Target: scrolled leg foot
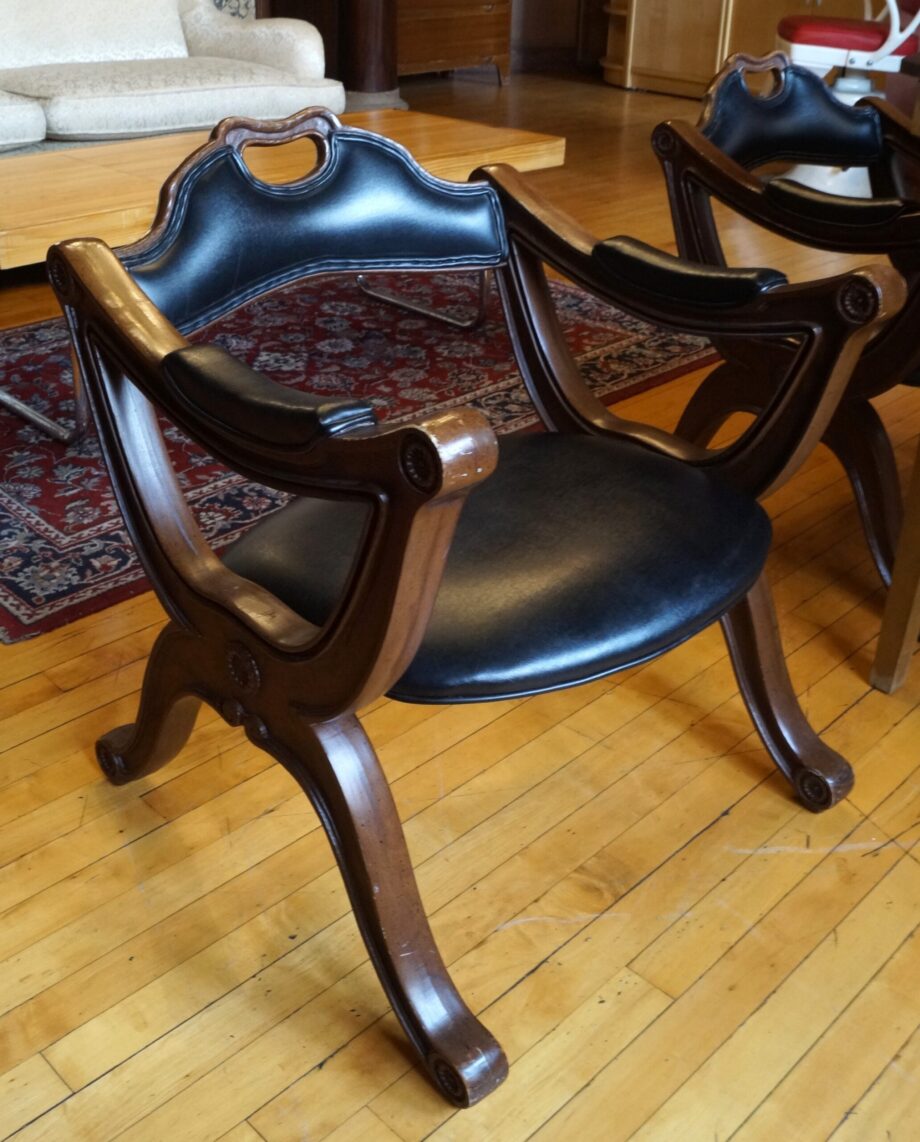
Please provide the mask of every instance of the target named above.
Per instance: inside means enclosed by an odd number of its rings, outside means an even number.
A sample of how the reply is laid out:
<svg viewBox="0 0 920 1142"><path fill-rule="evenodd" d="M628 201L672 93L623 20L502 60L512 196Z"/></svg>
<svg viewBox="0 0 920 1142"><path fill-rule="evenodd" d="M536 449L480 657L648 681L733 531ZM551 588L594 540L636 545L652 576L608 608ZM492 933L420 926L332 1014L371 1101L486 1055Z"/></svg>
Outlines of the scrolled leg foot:
<svg viewBox="0 0 920 1142"><path fill-rule="evenodd" d="M121 785L151 773L172 759L184 745L192 730L200 704L198 697L190 692L189 666L191 657L185 644L188 640L184 633L169 624L160 634L151 652L141 690L141 698L136 722L118 727L104 734L96 743L96 755L103 773L110 783Z"/></svg>
<svg viewBox="0 0 920 1142"><path fill-rule="evenodd" d="M470 1107L481 1100L505 1080L508 1072L507 1059L498 1044L493 1040L488 1052L465 1060L460 1064L452 1063L439 1054L431 1054L425 1061L425 1067L433 1084L448 1101L460 1108Z"/></svg>
<svg viewBox="0 0 920 1142"><path fill-rule="evenodd" d="M130 724L114 728L96 741L96 757L103 774L110 783L116 785L126 784L133 779L124 759L124 751L129 746L135 727Z"/></svg>
<svg viewBox="0 0 920 1142"><path fill-rule="evenodd" d="M419 894L399 818L385 777L371 745L355 717L344 717L314 726L295 719L270 726L270 740L265 743L301 785L317 809L338 860L354 913L379 979L421 1063L434 1085L451 1104L464 1107L477 1103L505 1079L508 1065L500 1046L461 999L436 946Z"/></svg>
<svg viewBox="0 0 920 1142"><path fill-rule="evenodd" d="M851 767L841 758L842 765L835 763L832 773L827 774L811 768L804 767L796 772L793 783L797 797L804 806L814 812L822 812L846 797L853 787L854 775Z"/></svg>
<svg viewBox="0 0 920 1142"><path fill-rule="evenodd" d="M853 786L853 771L846 760L822 741L806 719L791 684L783 653L769 590L762 575L746 596L721 620L742 696L765 745L778 768L788 779L801 803L812 812L824 811L846 796Z"/></svg>

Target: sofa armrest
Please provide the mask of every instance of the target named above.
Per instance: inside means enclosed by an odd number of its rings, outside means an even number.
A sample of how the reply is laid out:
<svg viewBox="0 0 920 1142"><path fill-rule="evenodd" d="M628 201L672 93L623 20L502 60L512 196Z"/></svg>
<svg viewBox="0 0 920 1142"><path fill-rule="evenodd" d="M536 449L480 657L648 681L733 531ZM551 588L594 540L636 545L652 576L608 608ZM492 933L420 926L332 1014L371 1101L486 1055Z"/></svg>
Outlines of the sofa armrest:
<svg viewBox="0 0 920 1142"><path fill-rule="evenodd" d="M181 0L180 15L190 56L203 56L244 60L269 66L303 81L313 81L324 77L325 69L323 41L317 29L306 21L296 19L272 18L256 21L239 19L215 8L211 0Z"/></svg>

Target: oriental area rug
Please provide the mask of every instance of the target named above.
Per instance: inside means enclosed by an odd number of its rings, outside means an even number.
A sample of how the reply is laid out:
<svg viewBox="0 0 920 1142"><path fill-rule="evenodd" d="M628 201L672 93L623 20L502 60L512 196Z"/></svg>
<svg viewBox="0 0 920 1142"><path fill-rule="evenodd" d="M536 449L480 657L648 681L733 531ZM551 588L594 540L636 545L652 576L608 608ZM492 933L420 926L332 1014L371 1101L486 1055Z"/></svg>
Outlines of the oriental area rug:
<svg viewBox="0 0 920 1142"><path fill-rule="evenodd" d="M351 393L371 401L382 421L395 422L466 404L484 411L498 433L536 428L538 421L516 368L494 288L490 293L485 320L472 330L457 329L365 296L350 279L326 279L280 289L219 320L193 339L217 343L277 381L323 395ZM122 523L93 432L69 447L53 441L14 415L0 409L0 642L10 643L53 629L142 591L147 586ZM706 341L658 329L597 302L572 286L554 283L552 288L567 340L589 385L607 404L716 360ZM172 428L165 429L182 484L206 536L219 549L235 539L257 519L281 506L285 497L227 471ZM0 382L8 391L56 420L72 420L70 349L62 318L0 331ZM461 317L476 310L476 282L444 274L388 280L385 285L438 312Z"/></svg>

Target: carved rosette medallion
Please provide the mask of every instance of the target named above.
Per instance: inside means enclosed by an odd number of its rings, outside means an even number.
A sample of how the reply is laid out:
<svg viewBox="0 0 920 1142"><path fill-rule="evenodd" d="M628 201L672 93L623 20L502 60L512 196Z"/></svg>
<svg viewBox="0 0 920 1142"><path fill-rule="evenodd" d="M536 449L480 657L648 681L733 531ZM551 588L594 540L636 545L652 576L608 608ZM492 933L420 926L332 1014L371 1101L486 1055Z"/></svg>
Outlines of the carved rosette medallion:
<svg viewBox="0 0 920 1142"><path fill-rule="evenodd" d="M261 685L261 674L257 663L251 652L243 644L235 643L230 646L227 655L227 669L234 684L243 694L250 695L257 693Z"/></svg>
<svg viewBox="0 0 920 1142"><path fill-rule="evenodd" d="M675 146L674 140L670 132L662 128L657 128L653 133L651 141L652 147L656 154L663 156L667 156L674 152Z"/></svg>
<svg viewBox="0 0 920 1142"><path fill-rule="evenodd" d="M431 1061L431 1067L435 1082L449 1100L455 1104L464 1103L467 1092L454 1067L453 1067L440 1057L434 1057Z"/></svg>
<svg viewBox="0 0 920 1142"><path fill-rule="evenodd" d="M841 313L848 320L856 324L864 324L873 319L879 311L879 295L871 283L862 278L857 277L852 280L842 287L838 296L838 306Z"/></svg>
<svg viewBox="0 0 920 1142"><path fill-rule="evenodd" d="M431 492L436 488L440 477L440 464L431 446L416 439L410 439L403 445L400 458L402 470L408 480L422 492Z"/></svg>

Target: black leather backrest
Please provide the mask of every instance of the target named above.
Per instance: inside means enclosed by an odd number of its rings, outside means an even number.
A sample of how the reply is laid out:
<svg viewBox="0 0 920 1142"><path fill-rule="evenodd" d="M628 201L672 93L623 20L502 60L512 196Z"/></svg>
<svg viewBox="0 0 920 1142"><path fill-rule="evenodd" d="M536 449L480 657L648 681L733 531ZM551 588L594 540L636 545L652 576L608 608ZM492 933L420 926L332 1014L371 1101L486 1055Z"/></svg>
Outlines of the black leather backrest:
<svg viewBox="0 0 920 1142"><path fill-rule="evenodd" d="M701 131L715 146L747 168L778 160L833 165L868 165L878 160L882 152L881 126L877 112L872 107L849 107L835 98L822 80L802 67L791 65L777 71L779 78L775 92L760 97L748 90L741 71L732 71L722 77L712 95L711 111Z"/></svg>
<svg viewBox="0 0 920 1142"><path fill-rule="evenodd" d="M220 148L190 170L177 188L175 205L168 226L154 247L141 254L124 253L123 262L157 307L183 332L194 330L266 290L312 273L382 269L433 269L494 266L506 260L507 250L503 220L496 193L486 185L449 183L427 174L402 147L382 137L358 129L338 127L329 137L327 151L314 173L298 183L271 186L256 179L233 147Z"/></svg>

